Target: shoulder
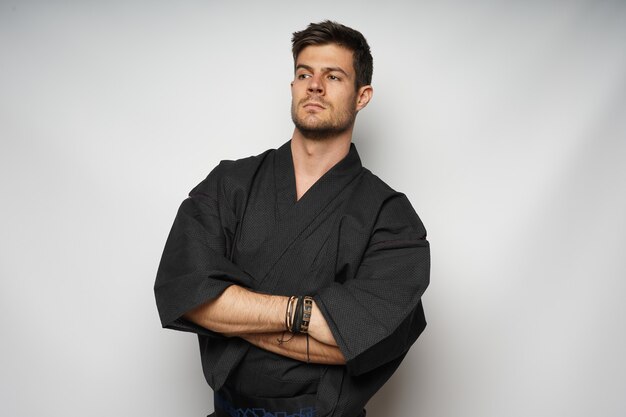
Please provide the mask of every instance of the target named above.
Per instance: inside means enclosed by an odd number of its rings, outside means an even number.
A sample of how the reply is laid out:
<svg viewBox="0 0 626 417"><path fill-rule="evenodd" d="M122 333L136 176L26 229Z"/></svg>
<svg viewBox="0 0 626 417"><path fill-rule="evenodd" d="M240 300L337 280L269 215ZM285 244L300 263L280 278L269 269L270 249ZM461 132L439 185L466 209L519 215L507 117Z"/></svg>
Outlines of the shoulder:
<svg viewBox="0 0 626 417"><path fill-rule="evenodd" d="M399 200L406 200L405 194L397 191L376 175L366 168L362 168L362 172L355 187L352 198L358 200L359 204L374 209L378 211L392 201Z"/></svg>
<svg viewBox="0 0 626 417"><path fill-rule="evenodd" d="M367 168L363 168L363 170L361 182L363 186L371 190L372 193L380 198L387 198L396 195L401 194L394 189Z"/></svg>
<svg viewBox="0 0 626 417"><path fill-rule="evenodd" d="M408 227L419 234L425 236L426 231L422 222L412 205L405 194L396 190L387 184L387 183L367 169L363 167L363 174L355 197L360 202L357 204L369 206L376 211L376 222L379 226L384 225L391 228L399 228Z"/></svg>
<svg viewBox="0 0 626 417"><path fill-rule="evenodd" d="M248 187L256 173L268 155L276 151L274 149L270 149L260 154L236 160L222 160L208 175L204 180L191 190L190 196L200 194L217 195L229 194L235 190Z"/></svg>
<svg viewBox="0 0 626 417"><path fill-rule="evenodd" d="M222 160L208 176L212 175L218 177L223 181L231 181L235 182L242 181L247 182L258 170L267 156L275 152L275 149L270 149L260 154L236 160Z"/></svg>

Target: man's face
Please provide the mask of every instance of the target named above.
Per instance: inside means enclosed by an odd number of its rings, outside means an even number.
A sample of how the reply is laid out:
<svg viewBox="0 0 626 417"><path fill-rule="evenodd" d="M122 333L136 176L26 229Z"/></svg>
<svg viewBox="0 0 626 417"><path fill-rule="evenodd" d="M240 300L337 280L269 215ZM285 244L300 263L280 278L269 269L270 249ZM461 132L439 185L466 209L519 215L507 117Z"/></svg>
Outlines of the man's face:
<svg viewBox="0 0 626 417"><path fill-rule="evenodd" d="M355 74L353 66L353 52L335 44L328 44L319 46L308 46L301 51L296 60L294 80L291 84L292 96L291 115L296 128L306 137L319 140L328 138L344 132L352 128L358 110L365 106L360 106L358 102L359 91L355 91Z"/></svg>

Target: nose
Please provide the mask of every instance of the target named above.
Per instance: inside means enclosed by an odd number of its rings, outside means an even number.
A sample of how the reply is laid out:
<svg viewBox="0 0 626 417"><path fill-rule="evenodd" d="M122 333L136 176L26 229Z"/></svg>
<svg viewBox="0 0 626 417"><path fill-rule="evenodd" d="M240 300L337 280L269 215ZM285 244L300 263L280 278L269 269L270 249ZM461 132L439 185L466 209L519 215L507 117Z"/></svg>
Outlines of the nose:
<svg viewBox="0 0 626 417"><path fill-rule="evenodd" d="M321 79L318 75L314 75L309 78L309 83L307 87L307 91L310 93L315 94L322 94L324 91L324 87Z"/></svg>

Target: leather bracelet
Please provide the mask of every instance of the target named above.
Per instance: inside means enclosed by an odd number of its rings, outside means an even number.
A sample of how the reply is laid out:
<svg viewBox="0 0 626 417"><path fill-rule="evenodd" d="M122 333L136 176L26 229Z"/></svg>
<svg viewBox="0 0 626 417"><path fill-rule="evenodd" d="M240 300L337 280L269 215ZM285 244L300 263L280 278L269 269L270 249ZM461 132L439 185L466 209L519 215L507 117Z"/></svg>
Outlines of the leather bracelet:
<svg viewBox="0 0 626 417"><path fill-rule="evenodd" d="M312 311L312 307L313 299L309 296L305 296L302 301L303 305L302 310L302 317L299 332L304 334L308 333L308 330L310 322Z"/></svg>
<svg viewBox="0 0 626 417"><path fill-rule="evenodd" d="M307 334L309 328L312 312L313 298L309 296L293 296L289 298L287 308L285 322L287 331L296 334L300 333L303 334Z"/></svg>
<svg viewBox="0 0 626 417"><path fill-rule="evenodd" d="M293 319L292 325L290 329L291 333L299 333L301 326L302 322L302 318L303 296L298 296L296 299L295 309Z"/></svg>

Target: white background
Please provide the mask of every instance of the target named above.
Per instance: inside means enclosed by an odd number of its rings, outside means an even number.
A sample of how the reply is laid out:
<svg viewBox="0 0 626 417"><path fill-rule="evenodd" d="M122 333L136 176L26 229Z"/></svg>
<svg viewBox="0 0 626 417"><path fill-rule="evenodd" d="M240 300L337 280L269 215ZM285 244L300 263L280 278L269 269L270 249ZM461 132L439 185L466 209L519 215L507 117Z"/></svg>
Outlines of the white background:
<svg viewBox="0 0 626 417"><path fill-rule="evenodd" d="M429 326L394 377L370 403L368 417L486 417L623 416L626 409L626 191L626 3L622 1L397 1L234 2L200 1L0 1L0 416L203 416L212 409L211 392L203 379L195 336L160 329L152 288L161 251L179 203L219 160L245 157L280 145L290 138L291 33L314 21L332 18L362 31L370 42L375 61L373 102L358 117L355 139L364 163L393 187L406 193L427 226L432 249L432 278L424 299Z"/></svg>

